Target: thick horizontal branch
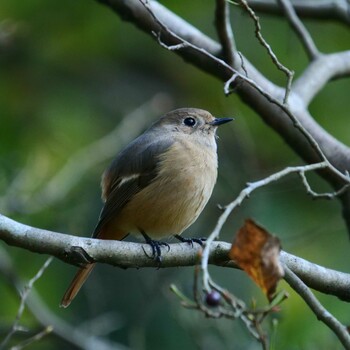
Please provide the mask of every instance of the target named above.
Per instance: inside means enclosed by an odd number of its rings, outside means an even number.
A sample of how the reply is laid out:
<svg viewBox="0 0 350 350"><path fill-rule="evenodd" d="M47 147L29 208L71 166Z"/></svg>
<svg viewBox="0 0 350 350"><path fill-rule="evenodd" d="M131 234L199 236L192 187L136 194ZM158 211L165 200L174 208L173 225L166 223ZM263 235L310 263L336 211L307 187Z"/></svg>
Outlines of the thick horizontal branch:
<svg viewBox="0 0 350 350"><path fill-rule="evenodd" d="M287 253L283 251L281 253L281 260L309 287L315 290L328 294L334 295L345 301L350 301L349 296L350 294L344 293L349 287L350 279L350 275L345 273L326 268L322 266L312 263L306 260ZM337 294L333 294L335 290L338 290Z"/></svg>
<svg viewBox="0 0 350 350"><path fill-rule="evenodd" d="M82 265L93 261L105 263L123 268L158 267L157 263L154 259L147 257L146 253L151 257L152 251L149 245L130 242L110 241L81 237L40 229L25 225L0 215L0 239L10 245L19 247L37 253L46 254L54 256L61 260L74 265ZM162 256L162 267L192 266L198 263L199 259L199 249L193 248L186 243L173 243L169 252L164 247L164 253ZM217 242L211 251L211 263L218 265L226 265L228 261L227 253L229 248L227 243Z"/></svg>
<svg viewBox="0 0 350 350"><path fill-rule="evenodd" d="M81 265L95 261L125 268L158 267L158 263L144 253L151 255L151 249L148 245L128 242L110 241L78 237L61 233L39 229L25 225L0 215L0 239L10 245L22 248L37 253L52 255L70 264ZM282 251L281 259L284 263L310 287L322 292L336 296L343 300L350 301L350 275L348 274L325 268ZM164 249L162 257L162 268L186 266L193 266L199 263L201 248L196 246L192 247L186 243L175 243L170 245L170 250ZM231 244L224 242L213 242L211 246L208 263L219 266L237 268L236 264L227 257Z"/></svg>
<svg viewBox="0 0 350 350"><path fill-rule="evenodd" d="M292 3L295 10L300 17L315 19L319 19L332 20L340 21L348 25L350 24L350 20L349 3L345 0L291 0ZM282 15L282 10L278 5L275 0L248 0L249 5L256 11L259 12L273 14L278 15Z"/></svg>

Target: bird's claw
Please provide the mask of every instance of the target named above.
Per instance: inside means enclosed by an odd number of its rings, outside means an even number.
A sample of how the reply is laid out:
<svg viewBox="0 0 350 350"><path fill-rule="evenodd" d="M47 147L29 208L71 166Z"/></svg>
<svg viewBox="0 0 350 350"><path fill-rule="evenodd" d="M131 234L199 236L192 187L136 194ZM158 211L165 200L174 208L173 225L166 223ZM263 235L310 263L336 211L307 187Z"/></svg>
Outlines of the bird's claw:
<svg viewBox="0 0 350 350"><path fill-rule="evenodd" d="M186 238L182 237L179 235L175 235L173 236L182 242L190 244L193 248L193 243L196 243L200 245L201 246L203 246L203 243L208 239L206 238Z"/></svg>
<svg viewBox="0 0 350 350"><path fill-rule="evenodd" d="M170 250L170 246L168 243L160 241L152 240L148 235L143 232L142 233L142 234L144 237L147 244L151 246L152 252L152 254L150 255L143 249L146 256L150 258L155 260L158 264L158 268L160 267L162 259L161 252L161 246L166 246L168 249L168 253Z"/></svg>

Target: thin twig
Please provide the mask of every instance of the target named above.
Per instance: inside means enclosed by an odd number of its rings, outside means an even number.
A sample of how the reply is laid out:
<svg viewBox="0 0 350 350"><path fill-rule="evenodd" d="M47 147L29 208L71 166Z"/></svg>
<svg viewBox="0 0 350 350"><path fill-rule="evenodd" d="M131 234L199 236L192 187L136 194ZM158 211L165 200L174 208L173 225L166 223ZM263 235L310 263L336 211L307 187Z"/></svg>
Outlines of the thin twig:
<svg viewBox="0 0 350 350"><path fill-rule="evenodd" d="M53 328L52 332L67 343L75 348L78 348L84 350L99 349L104 350L127 350L127 347L114 342L105 340L101 337L97 337L91 330L87 331L83 330L79 327L74 328L74 325L68 323L65 319L61 318L50 309L35 289L32 289L26 304L28 309L39 324L45 328L51 325ZM10 289L16 294L22 289L24 284L19 277L17 272L13 265L11 257L5 249L0 246L0 273L5 279Z"/></svg>
<svg viewBox="0 0 350 350"><path fill-rule="evenodd" d="M24 311L26 301L32 289L34 284L42 275L48 266L49 266L53 259L53 257L49 257L43 265L36 274L28 283L24 288L24 289L21 295L21 300L19 308L14 322L9 332L1 343L0 346L0 350L5 348L5 347L11 338L16 332L18 329L20 320Z"/></svg>
<svg viewBox="0 0 350 350"><path fill-rule="evenodd" d="M193 295L194 295L195 307L191 304L189 304L189 308L194 308L204 313L206 317L217 318L223 317L229 319L234 320L238 318L243 322L250 333L254 337L260 342L264 343L255 321L257 317L252 317L252 312L247 307L245 303L212 281L210 283L211 288L219 293L223 298L223 302L218 305L214 308L208 307L204 301L201 284L199 283L200 277L200 268L196 264L194 272ZM204 290L205 298L212 290Z"/></svg>
<svg viewBox="0 0 350 350"><path fill-rule="evenodd" d="M239 51L237 51L238 56L239 54L241 64L240 66L244 73L247 78L248 78L248 72L246 66L245 68L244 58L241 52Z"/></svg>
<svg viewBox="0 0 350 350"><path fill-rule="evenodd" d="M232 83L233 83L238 76L235 72L230 79L225 82L224 88L224 92L227 97L231 92L230 88L231 84Z"/></svg>
<svg viewBox="0 0 350 350"><path fill-rule="evenodd" d="M320 54L310 34L302 22L297 15L292 4L291 4L290 0L277 0L279 4L284 11L285 15L296 34L299 38L310 60L316 59Z"/></svg>
<svg viewBox="0 0 350 350"><path fill-rule="evenodd" d="M259 18L252 9L249 5L246 0L239 0L239 2L253 20L255 25L255 33L257 38L261 44L267 51L273 62L277 67L280 70L287 76L287 81L283 103L286 105L291 88L294 72L290 70L281 63L280 62L270 46L264 38L261 31L261 27L260 23Z"/></svg>
<svg viewBox="0 0 350 350"><path fill-rule="evenodd" d="M229 305L232 310L234 319L238 318L244 323L246 327L249 331L256 339L260 341L261 339L260 333L258 331L255 326L257 326L253 322L252 317L250 317L252 313L247 307L245 303L214 282L210 277L209 279L209 284L211 288L219 292L224 299L227 304Z"/></svg>
<svg viewBox="0 0 350 350"><path fill-rule="evenodd" d="M205 317L218 318L224 317L232 320L239 319L243 322L250 333L255 338L261 343L264 349L268 349L268 340L262 328L262 323L267 315L273 310L273 306L269 305L260 309L249 309L243 301L239 299L228 291L210 280L210 290L204 290L204 294L203 296L202 286L200 282L200 269L198 265L195 265L193 291L194 303L186 297L174 287L172 289L182 301L182 305L185 307L199 310L207 316ZM207 297L215 291L220 295L222 299L217 301L217 305L208 307L207 302ZM285 299L284 297L281 301Z"/></svg>
<svg viewBox="0 0 350 350"><path fill-rule="evenodd" d="M304 166L292 167L288 167L281 171L271 175L266 178L256 182L247 184L247 187L242 190L236 199L225 207L224 211L219 218L217 222L216 226L206 241L203 251L201 263L201 267L203 276L203 285L206 290L210 290L210 278L208 270L208 266L210 249L211 244L218 238L221 230L228 217L235 208L241 205L244 200L249 197L252 192L258 188L265 186L280 179L285 176L292 173L297 173L318 170L327 167L327 163L325 162L318 163Z"/></svg>
<svg viewBox="0 0 350 350"><path fill-rule="evenodd" d="M217 32L220 42L222 46L224 60L231 66L234 67L234 51L236 51L236 47L233 33L230 22L230 10L229 3L225 0L216 0L215 20L215 24Z"/></svg>
<svg viewBox="0 0 350 350"><path fill-rule="evenodd" d="M346 349L350 349L350 336L348 331L346 327L337 320L329 311L325 309L322 305L309 289L298 276L291 271L287 266L284 266L284 270L285 274L284 278L291 287L294 290L301 296L316 316L321 321L331 329L336 335Z"/></svg>
<svg viewBox="0 0 350 350"><path fill-rule="evenodd" d="M222 317L230 319L236 319L234 312L223 307L219 305L215 308L211 308L206 305L203 300L203 294L200 287L199 280L200 270L197 264L194 269L193 293L195 305L195 309L199 310L204 313L206 317L215 318L222 318ZM191 305L190 308L194 308Z"/></svg>
<svg viewBox="0 0 350 350"><path fill-rule="evenodd" d="M350 184L346 184L339 189L338 191L322 193L318 193L313 190L310 185L307 179L306 175L304 171L300 171L299 174L302 180L302 182L305 188L306 188L307 194L311 195L314 199L322 199L320 198L328 199L330 200L335 198L336 197L340 196L347 191L350 185Z"/></svg>
<svg viewBox="0 0 350 350"><path fill-rule="evenodd" d="M175 45L167 45L162 42L160 35L160 33L156 33L155 31L152 31L152 33L157 39L158 44L162 47L165 48L170 51L174 51L182 49L188 47L185 42Z"/></svg>
<svg viewBox="0 0 350 350"><path fill-rule="evenodd" d="M10 350L21 350L28 346L29 345L34 344L32 343L37 342L47 335L51 333L53 331L53 327L51 326L46 326L42 331L27 339L26 339L20 343L15 346L11 347Z"/></svg>

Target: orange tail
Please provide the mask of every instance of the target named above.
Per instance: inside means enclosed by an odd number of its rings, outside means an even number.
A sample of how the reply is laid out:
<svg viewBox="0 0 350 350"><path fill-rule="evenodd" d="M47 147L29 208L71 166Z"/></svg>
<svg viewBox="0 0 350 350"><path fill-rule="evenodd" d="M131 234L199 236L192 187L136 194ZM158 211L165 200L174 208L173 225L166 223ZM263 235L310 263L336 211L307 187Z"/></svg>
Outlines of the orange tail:
<svg viewBox="0 0 350 350"><path fill-rule="evenodd" d="M65 308L69 306L71 302L75 297L86 280L91 272L95 265L95 263L92 263L83 268L79 269L71 283L69 287L65 293L59 306Z"/></svg>
<svg viewBox="0 0 350 350"><path fill-rule="evenodd" d="M84 283L90 274L96 263L92 263L83 268L79 269L67 290L64 295L59 306L64 308L68 307L77 294ZM123 240L128 234L123 231L113 227L113 225L105 225L93 238L116 240Z"/></svg>

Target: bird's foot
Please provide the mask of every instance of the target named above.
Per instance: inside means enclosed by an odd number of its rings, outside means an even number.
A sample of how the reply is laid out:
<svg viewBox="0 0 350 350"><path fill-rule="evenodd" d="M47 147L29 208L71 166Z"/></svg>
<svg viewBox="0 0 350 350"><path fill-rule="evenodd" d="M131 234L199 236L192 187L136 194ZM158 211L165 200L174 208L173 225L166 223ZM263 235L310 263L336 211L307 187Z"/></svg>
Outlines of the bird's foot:
<svg viewBox="0 0 350 350"><path fill-rule="evenodd" d="M142 232L141 232L143 236L145 239L146 243L150 245L152 250L152 252L151 256L147 254L145 250L144 251L146 256L153 259L158 263L158 267L160 267L162 259L161 252L161 246L165 246L168 248L168 252L170 250L170 246L168 243L160 241L152 240L146 233Z"/></svg>
<svg viewBox="0 0 350 350"><path fill-rule="evenodd" d="M175 235L173 236L179 240L179 241L184 242L190 244L193 248L193 243L197 243L201 246L203 246L203 243L208 239L206 238L185 238L179 235Z"/></svg>

